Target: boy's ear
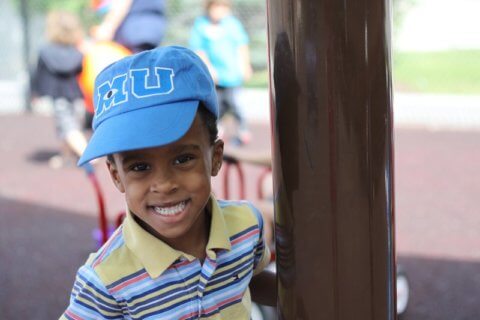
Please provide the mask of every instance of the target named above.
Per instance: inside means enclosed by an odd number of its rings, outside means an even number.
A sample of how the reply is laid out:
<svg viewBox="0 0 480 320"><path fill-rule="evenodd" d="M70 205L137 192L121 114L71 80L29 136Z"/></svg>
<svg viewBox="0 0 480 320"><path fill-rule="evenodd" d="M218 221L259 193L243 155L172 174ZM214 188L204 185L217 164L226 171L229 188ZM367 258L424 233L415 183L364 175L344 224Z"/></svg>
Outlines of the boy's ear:
<svg viewBox="0 0 480 320"><path fill-rule="evenodd" d="M113 182L118 190L122 193L126 192L125 191L125 189L121 179L120 179L118 170L115 163L112 161L108 160L106 161L107 167L108 169Z"/></svg>
<svg viewBox="0 0 480 320"><path fill-rule="evenodd" d="M223 162L223 156L224 144L223 140L219 139L215 142L215 143L213 147L212 162L212 170L211 174L212 176L216 176L220 170Z"/></svg>

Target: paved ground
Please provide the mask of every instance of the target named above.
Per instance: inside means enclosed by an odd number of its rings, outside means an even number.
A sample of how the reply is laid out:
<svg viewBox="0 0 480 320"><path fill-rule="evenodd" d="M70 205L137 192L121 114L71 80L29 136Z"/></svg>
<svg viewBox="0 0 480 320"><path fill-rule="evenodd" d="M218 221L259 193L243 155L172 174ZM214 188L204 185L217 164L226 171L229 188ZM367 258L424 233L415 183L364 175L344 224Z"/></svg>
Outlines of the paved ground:
<svg viewBox="0 0 480 320"><path fill-rule="evenodd" d="M0 220L0 319L55 319L66 306L75 271L95 246L90 233L95 228L97 210L93 191L83 172L75 167L52 170L46 164L46 159L57 150L52 121L49 117L21 115L2 115L0 119ZM474 320L480 317L480 274L480 218L477 207L480 171L478 163L480 156L480 131L458 131L413 129L400 126L395 133L396 163L397 247L400 261L404 266L411 280L412 290L411 304L405 320ZM113 188L102 165L97 172L106 196L108 213L112 216L123 209L123 201ZM250 148L257 150L268 142L268 127L263 123L257 123L253 127L256 138ZM253 190L253 173L247 177L248 190ZM220 194L218 180L215 187Z"/></svg>

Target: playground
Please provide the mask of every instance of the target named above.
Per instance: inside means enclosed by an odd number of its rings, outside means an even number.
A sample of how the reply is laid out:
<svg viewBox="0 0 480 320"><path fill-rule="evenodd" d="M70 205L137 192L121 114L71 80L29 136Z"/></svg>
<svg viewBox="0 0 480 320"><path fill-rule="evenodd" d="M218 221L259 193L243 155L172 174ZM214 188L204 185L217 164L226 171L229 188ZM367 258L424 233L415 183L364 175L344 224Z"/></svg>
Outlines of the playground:
<svg viewBox="0 0 480 320"><path fill-rule="evenodd" d="M405 120L395 128L395 174L396 232L398 259L408 274L411 285L410 305L404 318L409 320L422 319L428 320L475 319L480 312L477 299L480 294L480 252L477 248L480 241L480 219L477 202L480 172L477 163L480 156L480 131L476 128L461 129L461 122L453 130L444 124L434 130L420 126L421 118L415 122L404 113L404 119L410 119L411 127ZM73 166L52 170L46 162L57 149L52 120L49 116L29 114L4 114L0 118L1 151L3 155L0 161L0 260L0 308L3 319L55 319L67 305L76 269L96 247L91 232L97 227L98 210L94 192L83 170ZM98 178L105 197L107 214L112 221L117 213L124 210L123 200L110 182L104 164L96 164ZM269 124L265 119L251 123L255 139L246 148L252 151L269 148ZM255 177L261 172L260 168L245 165L247 198L255 199ZM215 182L215 192L221 197L222 193L222 172ZM235 189L229 197L236 197Z"/></svg>

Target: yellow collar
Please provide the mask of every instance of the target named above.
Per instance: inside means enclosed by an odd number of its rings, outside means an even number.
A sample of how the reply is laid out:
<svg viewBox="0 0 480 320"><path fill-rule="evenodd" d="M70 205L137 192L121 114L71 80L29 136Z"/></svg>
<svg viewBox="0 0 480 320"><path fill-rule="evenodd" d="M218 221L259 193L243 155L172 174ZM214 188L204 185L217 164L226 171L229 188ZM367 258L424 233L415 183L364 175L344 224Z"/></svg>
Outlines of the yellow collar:
<svg viewBox="0 0 480 320"><path fill-rule="evenodd" d="M193 256L174 249L161 240L155 237L143 229L133 218L129 210L127 210L128 213L123 224L123 235L127 246L143 264L146 270L152 278L156 278L160 275L179 258L183 256L190 260L196 259ZM209 199L212 208L211 217L211 224L206 251L207 255L212 259L216 259L216 254L215 250L231 250L231 246L228 233L222 211L213 195Z"/></svg>

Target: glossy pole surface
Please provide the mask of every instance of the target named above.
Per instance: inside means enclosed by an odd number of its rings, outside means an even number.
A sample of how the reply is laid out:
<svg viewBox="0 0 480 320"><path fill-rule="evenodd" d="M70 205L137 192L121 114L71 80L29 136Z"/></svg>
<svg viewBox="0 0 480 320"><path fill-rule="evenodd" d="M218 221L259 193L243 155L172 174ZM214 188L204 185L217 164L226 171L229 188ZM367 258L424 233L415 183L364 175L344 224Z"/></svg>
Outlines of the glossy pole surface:
<svg viewBox="0 0 480 320"><path fill-rule="evenodd" d="M272 127L273 133L273 167L275 200L279 319L374 320L395 319L395 273L393 209L393 166L390 55L390 2L382 0L267 0Z"/></svg>

